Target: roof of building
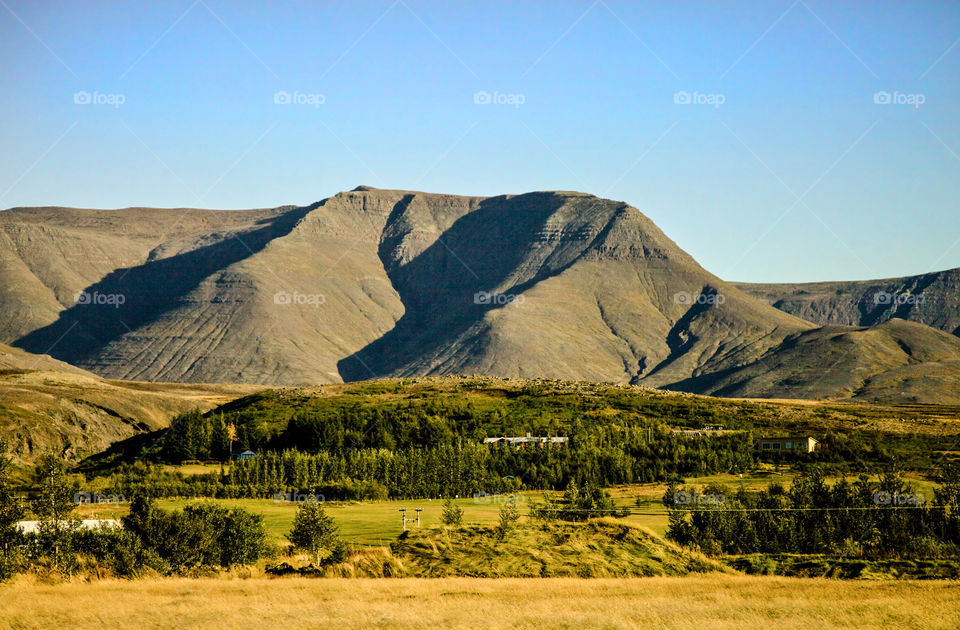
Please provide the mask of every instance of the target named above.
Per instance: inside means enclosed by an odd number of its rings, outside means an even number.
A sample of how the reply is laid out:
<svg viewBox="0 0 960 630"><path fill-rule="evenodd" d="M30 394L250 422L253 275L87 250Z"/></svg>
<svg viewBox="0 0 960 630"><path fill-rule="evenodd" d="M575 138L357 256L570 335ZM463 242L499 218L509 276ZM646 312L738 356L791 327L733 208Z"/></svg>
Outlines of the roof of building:
<svg viewBox="0 0 960 630"><path fill-rule="evenodd" d="M532 436L528 434L527 436L519 437L504 436L498 437L490 437L484 438L484 443L496 443L502 441L506 441L512 444L517 443L562 443L568 441L569 438L565 437L558 437Z"/></svg>

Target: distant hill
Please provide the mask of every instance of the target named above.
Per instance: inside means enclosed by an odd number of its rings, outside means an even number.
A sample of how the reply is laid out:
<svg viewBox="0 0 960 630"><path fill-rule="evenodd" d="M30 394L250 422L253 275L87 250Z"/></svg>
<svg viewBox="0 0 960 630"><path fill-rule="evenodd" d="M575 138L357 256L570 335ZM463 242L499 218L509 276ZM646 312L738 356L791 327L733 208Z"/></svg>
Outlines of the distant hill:
<svg viewBox="0 0 960 630"><path fill-rule="evenodd" d="M882 280L791 284L760 284L734 283L737 287L749 294L764 300L779 309L820 325L872 326L896 317L924 324L960 336L960 268L914 276Z"/></svg>
<svg viewBox="0 0 960 630"><path fill-rule="evenodd" d="M72 461L104 450L112 443L140 433L165 428L176 413L196 408L207 410L257 390L252 386L219 385L161 384L108 381L45 356L38 356L0 345L0 437L7 442L10 453L18 463L30 463L41 453L53 453Z"/></svg>
<svg viewBox="0 0 960 630"><path fill-rule="evenodd" d="M37 355L26 352L18 348L14 348L0 343L0 374L4 374L37 371L55 371L85 376L94 377L91 373L46 355Z"/></svg>
<svg viewBox="0 0 960 630"><path fill-rule="evenodd" d="M721 396L750 397L756 398L849 399L875 402L911 403L936 401L945 404L960 404L960 339L924 325L893 318L874 327L830 326L795 334L751 364L674 383L669 388Z"/></svg>
<svg viewBox="0 0 960 630"><path fill-rule="evenodd" d="M274 385L307 385L385 377L476 373L519 378L539 377L640 384L704 392L744 368L744 381L773 355L787 362L802 359L789 346L802 337L806 353L830 355L834 337L804 318L789 313L707 272L635 207L582 193L557 191L486 197L469 197L360 187L307 206L233 212L143 209L104 211L51 208L14 209L0 213L0 339L33 353L44 353L107 378L183 382L241 382ZM855 360L876 366L874 395L902 399L894 384L914 379L899 372L883 378L883 369L903 370L897 360L876 360L870 344L852 344ZM958 368L945 357L939 336L914 333L908 365L937 355L936 378L949 386ZM843 398L852 395L845 383L822 379L807 389L819 396ZM803 387L757 387L758 395L791 396ZM941 402L941 391L933 386L913 390L925 402ZM798 365L782 367L794 376L807 373ZM930 321L943 329L953 315Z"/></svg>

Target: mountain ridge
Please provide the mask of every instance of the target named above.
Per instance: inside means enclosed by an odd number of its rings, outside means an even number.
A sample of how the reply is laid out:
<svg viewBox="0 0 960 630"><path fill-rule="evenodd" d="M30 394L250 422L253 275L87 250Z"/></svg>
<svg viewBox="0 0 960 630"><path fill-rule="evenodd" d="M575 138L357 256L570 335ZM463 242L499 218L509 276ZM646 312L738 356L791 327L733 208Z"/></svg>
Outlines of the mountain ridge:
<svg viewBox="0 0 960 630"><path fill-rule="evenodd" d="M20 209L0 213L0 279L10 279L0 294L0 340L35 353L45 353L108 378L184 382L254 382L266 385L305 385L382 377L479 373L508 377L540 377L688 388L698 394L719 389L731 396L755 393L757 365L774 365L773 382L796 379L795 350L787 341L803 335L813 357L834 338L803 317L804 309L774 308L771 288L727 282L705 270L640 211L625 203L571 191L544 191L484 198L358 186L310 205L244 211ZM851 352L882 372L907 368L902 362L876 359L876 346L857 341ZM896 334L924 357L923 347L943 340L910 327ZM937 372L951 387L956 367L940 360ZM758 388L767 397L789 396L789 385ZM857 396L856 390L839 384L824 397ZM100 304L101 296L122 296L122 304ZM727 376L742 370L744 378L730 382Z"/></svg>
<svg viewBox="0 0 960 630"><path fill-rule="evenodd" d="M960 337L960 267L916 275L873 280L800 283L733 283L738 287L784 311L822 325L834 324L864 326L876 325L893 317L923 323Z"/></svg>

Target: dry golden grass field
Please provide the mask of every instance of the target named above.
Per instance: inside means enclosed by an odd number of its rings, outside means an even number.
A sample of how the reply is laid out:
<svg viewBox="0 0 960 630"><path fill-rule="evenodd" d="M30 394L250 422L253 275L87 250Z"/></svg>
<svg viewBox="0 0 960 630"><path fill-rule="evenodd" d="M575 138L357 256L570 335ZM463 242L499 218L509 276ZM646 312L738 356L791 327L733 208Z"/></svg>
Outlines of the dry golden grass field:
<svg viewBox="0 0 960 630"><path fill-rule="evenodd" d="M710 628L893 628L954 629L960 626L960 585L939 581L907 582L847 581L713 575L700 577L617 579L391 579L367 580L291 578L197 579L180 578L45 585L25 577L0 588L0 628L28 629L189 628L341 628L651 628L703 630Z"/></svg>

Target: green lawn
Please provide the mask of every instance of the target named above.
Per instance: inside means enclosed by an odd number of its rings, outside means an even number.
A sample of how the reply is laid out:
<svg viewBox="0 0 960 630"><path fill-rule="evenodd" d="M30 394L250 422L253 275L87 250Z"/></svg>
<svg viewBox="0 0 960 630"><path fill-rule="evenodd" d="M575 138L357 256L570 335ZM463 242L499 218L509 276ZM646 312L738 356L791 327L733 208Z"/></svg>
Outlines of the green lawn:
<svg viewBox="0 0 960 630"><path fill-rule="evenodd" d="M353 543L375 546L390 544L402 531L400 508L407 508L408 528L415 528L415 508L421 508L421 527L439 526L442 504L440 500L419 499L415 500L360 502L328 502L324 506L340 526L343 537ZM609 489L617 505L652 514L633 514L624 519L629 524L645 527L660 535L665 534L669 520L661 500L668 485L660 483L617 486ZM275 542L284 543L286 534L290 531L297 504L276 502L271 499L161 499L156 503L163 509L179 509L188 504L203 501L213 501L228 508L239 507L263 515L269 535ZM741 477L731 474L722 474L686 479L687 485L700 486L712 483L722 486L730 495L743 487L753 491L764 489L772 482L782 482L787 486L796 476L792 473L758 472ZM491 496L487 502L466 498L455 500L464 511L464 523L468 525L488 525L497 522L500 504ZM119 518L127 512L128 505L97 504L80 506L76 513L79 518ZM906 475L908 481L930 501L934 484L915 475ZM530 502L541 499L541 492L525 492L518 495L522 498L521 513L526 513Z"/></svg>
<svg viewBox="0 0 960 630"><path fill-rule="evenodd" d="M196 464L164 465L164 469L169 472L180 473L186 475L208 474L211 473L219 474L223 471L228 473L230 465L216 463L212 464L206 463L194 463Z"/></svg>
<svg viewBox="0 0 960 630"><path fill-rule="evenodd" d="M343 537L347 540L358 544L379 546L388 544L402 532L400 508L407 508L408 528L415 528L415 508L423 508L421 515L421 527L435 527L440 525L442 501L421 500L362 502L330 502L323 505L340 526ZM297 507L296 503L277 503L270 499L218 499L213 501L228 508L241 507L264 516L264 521L270 537L276 542L284 543L286 534L290 531ZM500 505L495 503L479 503L470 498L455 500L464 511L464 524L488 525L496 522ZM186 505L211 499L164 499L157 502L158 506L165 509L179 509Z"/></svg>

